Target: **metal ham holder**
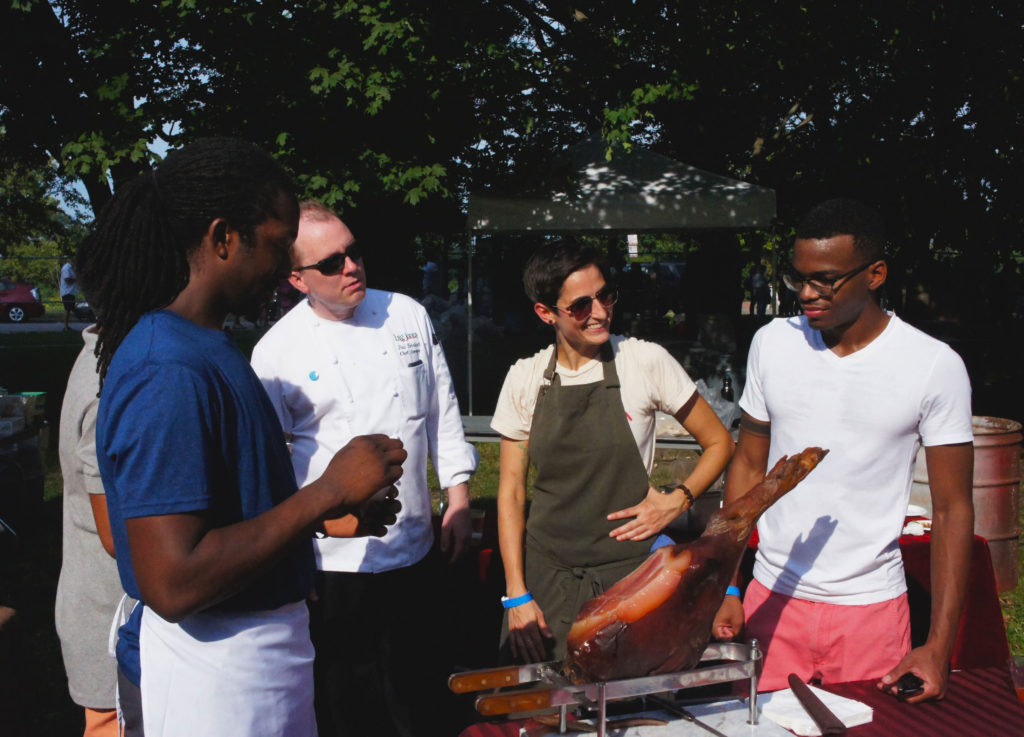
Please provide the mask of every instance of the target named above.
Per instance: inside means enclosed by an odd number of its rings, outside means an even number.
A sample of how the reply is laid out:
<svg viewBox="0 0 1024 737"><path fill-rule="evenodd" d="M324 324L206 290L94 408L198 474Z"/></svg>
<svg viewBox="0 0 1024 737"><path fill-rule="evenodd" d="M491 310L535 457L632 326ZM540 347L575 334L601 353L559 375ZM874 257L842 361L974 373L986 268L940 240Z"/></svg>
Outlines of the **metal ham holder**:
<svg viewBox="0 0 1024 737"><path fill-rule="evenodd" d="M458 694L494 690L476 697L475 707L480 714L488 717L533 711L557 707L559 711L559 733L567 733L567 715L569 706L587 706L598 710L597 735L606 736L607 702L749 679L750 687L748 724L757 725L757 683L762 667L762 654L757 641L752 639L749 643L712 643L703 652L700 662L727 661L680 672L593 683L574 684L561 673L561 663L555 661L477 670L454 674L449 679L449 689ZM694 716L667 699L652 699L658 706L695 722ZM529 688L516 688L529 684L537 684Z"/></svg>

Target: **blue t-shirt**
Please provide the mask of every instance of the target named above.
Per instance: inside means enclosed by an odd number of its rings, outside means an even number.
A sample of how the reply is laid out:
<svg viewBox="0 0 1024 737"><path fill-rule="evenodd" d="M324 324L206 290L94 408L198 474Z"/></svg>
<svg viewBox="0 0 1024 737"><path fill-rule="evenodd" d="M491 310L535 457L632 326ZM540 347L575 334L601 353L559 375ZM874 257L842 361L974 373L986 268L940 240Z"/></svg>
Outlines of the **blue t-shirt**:
<svg viewBox="0 0 1024 737"><path fill-rule="evenodd" d="M207 512L213 526L222 527L260 515L296 492L296 484L283 432L263 387L228 334L202 327L173 313L162 311L144 315L118 348L105 378L96 425L98 461L105 488L121 583L127 594L142 600L132 567L124 519L201 511ZM258 581L209 609L229 611L267 610L304 599L314 586L315 563L311 541L296 544L262 572ZM137 641L142 612L140 607L121 631L117 658L123 673L138 684Z"/></svg>

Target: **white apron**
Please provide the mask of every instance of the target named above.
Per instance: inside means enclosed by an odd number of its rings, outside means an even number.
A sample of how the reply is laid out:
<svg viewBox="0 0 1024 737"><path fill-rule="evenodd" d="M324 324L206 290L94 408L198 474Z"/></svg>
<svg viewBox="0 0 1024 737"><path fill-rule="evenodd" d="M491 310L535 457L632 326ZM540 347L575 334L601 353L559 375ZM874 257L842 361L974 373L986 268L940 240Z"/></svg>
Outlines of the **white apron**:
<svg viewBox="0 0 1024 737"><path fill-rule="evenodd" d="M125 593L121 598L116 608L108 634L108 655L116 660L117 656L116 648L119 630L129 619L135 608L139 605L138 601L130 597ZM122 736L125 726L125 721L122 710L119 678L115 683L115 704L117 719L119 727L118 734Z"/></svg>
<svg viewBox="0 0 1024 737"><path fill-rule="evenodd" d="M310 640L308 611L305 602L295 602L271 611L197 613L178 624L167 622L147 606L142 614L140 639L142 714L148 737L317 737L313 705L313 648Z"/></svg>

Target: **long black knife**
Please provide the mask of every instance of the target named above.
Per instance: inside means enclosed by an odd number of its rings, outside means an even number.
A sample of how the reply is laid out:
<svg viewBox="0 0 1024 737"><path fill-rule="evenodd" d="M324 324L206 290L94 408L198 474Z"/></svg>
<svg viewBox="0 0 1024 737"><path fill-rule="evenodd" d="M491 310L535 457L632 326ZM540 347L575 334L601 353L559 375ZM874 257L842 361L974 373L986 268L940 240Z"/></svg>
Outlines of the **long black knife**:
<svg viewBox="0 0 1024 737"><path fill-rule="evenodd" d="M848 730L843 723L795 673L788 676L790 686L797 699L820 729L823 735L844 735Z"/></svg>

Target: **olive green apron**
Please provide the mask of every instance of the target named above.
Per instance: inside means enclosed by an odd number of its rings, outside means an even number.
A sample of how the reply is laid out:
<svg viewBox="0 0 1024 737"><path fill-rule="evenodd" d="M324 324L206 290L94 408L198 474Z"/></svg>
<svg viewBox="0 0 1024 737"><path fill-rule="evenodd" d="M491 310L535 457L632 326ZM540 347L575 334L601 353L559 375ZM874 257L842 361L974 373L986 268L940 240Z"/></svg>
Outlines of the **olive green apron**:
<svg viewBox="0 0 1024 737"><path fill-rule="evenodd" d="M527 524L524 569L527 586L540 607L555 637L551 659L564 658L566 635L584 602L604 591L642 563L650 553L651 540L621 542L609 537L609 532L626 521L607 521L606 514L641 503L649 489L649 478L626 418L611 344L602 345L603 381L563 387L556 371L557 346L545 373L546 384L539 391L530 432L529 455L537 470Z"/></svg>

